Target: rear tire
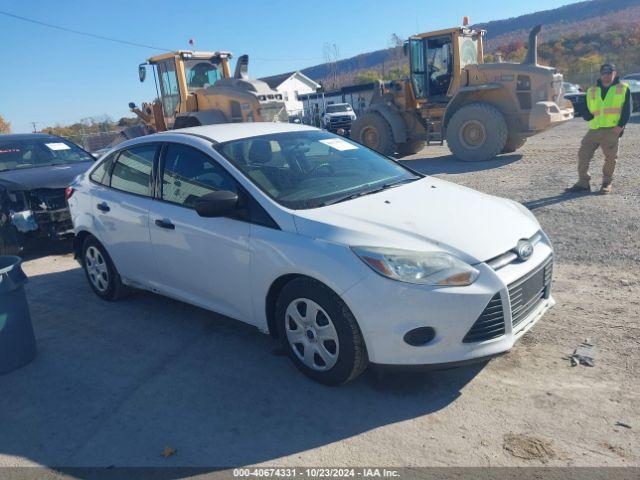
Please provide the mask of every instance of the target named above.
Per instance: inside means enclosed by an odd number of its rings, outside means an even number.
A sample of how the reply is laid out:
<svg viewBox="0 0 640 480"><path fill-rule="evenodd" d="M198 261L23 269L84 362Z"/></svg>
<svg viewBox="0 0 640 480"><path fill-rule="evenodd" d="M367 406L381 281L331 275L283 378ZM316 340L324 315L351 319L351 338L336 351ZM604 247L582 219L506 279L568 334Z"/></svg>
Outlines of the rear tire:
<svg viewBox="0 0 640 480"><path fill-rule="evenodd" d="M505 154L508 153L512 153L516 151L522 147L526 143L527 139L516 134L507 138L507 141L501 153Z"/></svg>
<svg viewBox="0 0 640 480"><path fill-rule="evenodd" d="M82 252L82 266L90 286L96 295L102 299L108 301L114 301L124 297L131 291L122 283L120 276L104 247L100 244L96 238L92 236L88 236L83 243Z"/></svg>
<svg viewBox="0 0 640 480"><path fill-rule="evenodd" d="M399 156L407 156L415 154L421 151L425 146L427 142L420 140L412 140L405 143L401 143L397 145L397 152Z"/></svg>
<svg viewBox="0 0 640 480"><path fill-rule="evenodd" d="M387 121L380 115L374 112L368 112L363 115L358 117L352 125L352 139L386 156L392 156L396 150L396 145L393 139L393 135L391 127Z"/></svg>
<svg viewBox="0 0 640 480"><path fill-rule="evenodd" d="M368 362L364 340L355 318L349 309L339 296L323 284L310 278L298 278L288 283L282 290L276 303L275 313L278 326L279 337L283 346L298 369L311 379L327 385L340 385L353 380L365 370Z"/></svg>
<svg viewBox="0 0 640 480"><path fill-rule="evenodd" d="M483 161L492 159L502 152L507 142L508 130L506 120L500 111L492 105L485 103L475 103L462 107L454 113L447 126L446 133L447 144L453 155L464 161Z"/></svg>

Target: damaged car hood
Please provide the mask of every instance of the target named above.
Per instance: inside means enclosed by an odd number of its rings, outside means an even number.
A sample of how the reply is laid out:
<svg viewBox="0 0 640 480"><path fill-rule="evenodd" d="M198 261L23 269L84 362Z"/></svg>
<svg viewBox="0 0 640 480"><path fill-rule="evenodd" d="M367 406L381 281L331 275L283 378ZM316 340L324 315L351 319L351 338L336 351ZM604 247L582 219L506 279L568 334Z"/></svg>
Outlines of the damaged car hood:
<svg viewBox="0 0 640 480"><path fill-rule="evenodd" d="M73 180L76 176L85 172L93 163L92 161L86 161L72 164L68 164L28 168L0 171L0 185L11 191L30 190L45 188L51 189L66 188Z"/></svg>

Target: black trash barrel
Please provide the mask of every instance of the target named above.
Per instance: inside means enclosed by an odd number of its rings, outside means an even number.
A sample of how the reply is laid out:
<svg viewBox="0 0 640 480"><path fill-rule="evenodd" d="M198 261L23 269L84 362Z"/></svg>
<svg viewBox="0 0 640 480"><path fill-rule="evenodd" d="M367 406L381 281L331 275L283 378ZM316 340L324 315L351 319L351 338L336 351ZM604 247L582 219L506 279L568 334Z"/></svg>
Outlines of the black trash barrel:
<svg viewBox="0 0 640 480"><path fill-rule="evenodd" d="M16 256L0 256L0 374L7 373L27 364L33 360L36 354L36 347L34 334L24 288L27 278L21 268L21 258Z"/></svg>

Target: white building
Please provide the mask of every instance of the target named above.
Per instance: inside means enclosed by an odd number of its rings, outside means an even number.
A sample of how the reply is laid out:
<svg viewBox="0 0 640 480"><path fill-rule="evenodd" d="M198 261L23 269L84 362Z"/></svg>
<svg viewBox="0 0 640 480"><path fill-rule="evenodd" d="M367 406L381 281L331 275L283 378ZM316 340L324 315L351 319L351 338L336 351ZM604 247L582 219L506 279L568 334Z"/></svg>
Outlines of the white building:
<svg viewBox="0 0 640 480"><path fill-rule="evenodd" d="M298 71L282 74L259 79L264 81L274 90L282 94L289 116L302 116L304 108L303 102L299 100L298 96L315 92L321 85Z"/></svg>

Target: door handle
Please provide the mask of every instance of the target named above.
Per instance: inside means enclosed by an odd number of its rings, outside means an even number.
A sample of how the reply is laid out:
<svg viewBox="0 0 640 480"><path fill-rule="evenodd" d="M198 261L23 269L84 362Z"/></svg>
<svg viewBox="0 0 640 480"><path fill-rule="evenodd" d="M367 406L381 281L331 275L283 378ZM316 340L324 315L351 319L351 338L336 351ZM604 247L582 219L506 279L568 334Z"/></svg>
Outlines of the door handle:
<svg viewBox="0 0 640 480"><path fill-rule="evenodd" d="M155 219L155 224L159 227L166 229L174 230L175 226L170 220L166 219Z"/></svg>
<svg viewBox="0 0 640 480"><path fill-rule="evenodd" d="M97 209L103 212L109 212L110 210L110 208L106 202L102 202L96 205Z"/></svg>

